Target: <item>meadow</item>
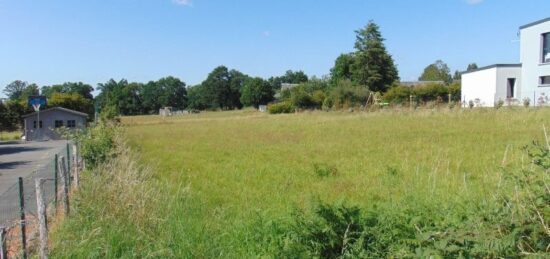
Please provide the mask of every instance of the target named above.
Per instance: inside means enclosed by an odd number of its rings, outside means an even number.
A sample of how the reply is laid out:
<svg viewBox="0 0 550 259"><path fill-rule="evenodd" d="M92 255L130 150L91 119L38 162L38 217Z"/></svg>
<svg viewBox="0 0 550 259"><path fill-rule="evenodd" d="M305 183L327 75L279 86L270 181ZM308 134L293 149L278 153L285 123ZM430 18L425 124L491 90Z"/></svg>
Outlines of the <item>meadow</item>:
<svg viewBox="0 0 550 259"><path fill-rule="evenodd" d="M0 132L0 141L16 140L20 140L21 136L21 132L17 131L4 131Z"/></svg>
<svg viewBox="0 0 550 259"><path fill-rule="evenodd" d="M123 135L137 164L128 162L127 167L140 167L149 173L145 181L150 188L129 191L142 193L127 194L141 200L146 219L137 219L127 211L112 215L102 223L95 222L88 216L101 211L97 204L86 206L86 195L100 194L99 188L82 192L82 200L75 205L78 212L80 203L82 216L73 218L57 235L77 243L85 254L102 247L104 257L173 257L178 258L309 257L313 254L292 254L301 234L291 227L304 228L304 219L319 211L318 204L335 204L344 208L359 208L364 214L373 211L381 215L376 222L392 221L385 230L381 229L377 242L399 243L434 229L467 228L460 224L470 222L473 229L464 229L467 234L491 226L491 220L483 221L500 209L500 194L511 190L506 181L508 172L532 169L531 161L523 147L535 140L544 141L543 126L549 127L550 109L503 108L497 109L389 110L374 112L310 112L282 115L270 115L250 110L223 112L209 112L178 117L140 116L122 118ZM412 253L403 248L384 245L383 256L412 257ZM88 231L99 228L108 235L103 239L70 232L89 224ZM78 251L62 250L58 236L54 255L75 256ZM401 235L396 226L397 218L406 219L402 226L409 234ZM416 257L436 253L415 249ZM118 204L131 212L133 205ZM437 234L432 234L425 242L431 242ZM345 210L335 210L342 216ZM148 225L141 230L139 224ZM427 246L420 242L417 247Z"/></svg>

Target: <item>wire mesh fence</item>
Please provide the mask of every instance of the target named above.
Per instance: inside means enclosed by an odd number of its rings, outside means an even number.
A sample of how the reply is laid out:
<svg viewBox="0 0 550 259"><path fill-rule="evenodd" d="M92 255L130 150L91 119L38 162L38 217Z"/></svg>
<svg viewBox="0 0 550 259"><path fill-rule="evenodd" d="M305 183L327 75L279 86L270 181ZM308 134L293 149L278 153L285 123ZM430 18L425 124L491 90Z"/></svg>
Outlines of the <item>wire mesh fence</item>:
<svg viewBox="0 0 550 259"><path fill-rule="evenodd" d="M61 174L66 173L67 185L70 187L71 178L75 177L74 173L79 165L78 152L75 144L68 143L66 147L50 158L48 162L40 166L30 175L17 181L3 193L0 194L0 259L13 258L27 258L29 250L34 252L38 235L38 224L37 203L35 181L37 179L44 179L44 183L41 191L43 195L46 206L46 214L49 221L58 213L60 206L60 201L63 197L64 191L63 178Z"/></svg>

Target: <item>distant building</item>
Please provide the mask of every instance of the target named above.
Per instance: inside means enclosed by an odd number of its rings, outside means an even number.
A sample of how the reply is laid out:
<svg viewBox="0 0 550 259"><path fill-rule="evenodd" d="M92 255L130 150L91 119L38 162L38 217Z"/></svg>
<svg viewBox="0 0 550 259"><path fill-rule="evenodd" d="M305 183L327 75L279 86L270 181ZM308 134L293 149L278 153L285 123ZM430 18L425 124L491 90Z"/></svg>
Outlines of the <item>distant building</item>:
<svg viewBox="0 0 550 259"><path fill-rule="evenodd" d="M404 81L399 84L403 86L410 87L423 86L433 84L445 84L445 82L443 81Z"/></svg>
<svg viewBox="0 0 550 259"><path fill-rule="evenodd" d="M284 90L291 89L299 85L299 84L283 83L281 85L281 90Z"/></svg>
<svg viewBox="0 0 550 259"><path fill-rule="evenodd" d="M521 104L524 100L528 100L533 105L548 105L550 94L550 18L546 18L520 27L520 64L501 64L493 65L462 73L462 87L461 89L463 102L468 103L472 102L479 106L487 106L491 107L501 100L506 101L511 104Z"/></svg>
<svg viewBox="0 0 550 259"><path fill-rule="evenodd" d="M28 141L51 140L61 139L62 137L56 131L57 128L66 127L70 129L81 129L85 128L88 115L84 113L60 107L54 107L41 111L22 116L24 120L24 129L25 139Z"/></svg>

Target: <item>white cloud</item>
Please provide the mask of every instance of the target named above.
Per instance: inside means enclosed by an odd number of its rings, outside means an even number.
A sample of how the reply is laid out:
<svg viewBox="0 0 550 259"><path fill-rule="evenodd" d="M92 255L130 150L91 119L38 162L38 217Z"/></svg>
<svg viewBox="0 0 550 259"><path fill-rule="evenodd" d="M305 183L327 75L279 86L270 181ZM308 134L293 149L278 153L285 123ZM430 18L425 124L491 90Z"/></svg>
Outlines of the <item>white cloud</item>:
<svg viewBox="0 0 550 259"><path fill-rule="evenodd" d="M466 0L466 3L470 5L475 5L480 4L485 1L483 0Z"/></svg>
<svg viewBox="0 0 550 259"><path fill-rule="evenodd" d="M172 0L173 3L184 6L192 6L192 0Z"/></svg>

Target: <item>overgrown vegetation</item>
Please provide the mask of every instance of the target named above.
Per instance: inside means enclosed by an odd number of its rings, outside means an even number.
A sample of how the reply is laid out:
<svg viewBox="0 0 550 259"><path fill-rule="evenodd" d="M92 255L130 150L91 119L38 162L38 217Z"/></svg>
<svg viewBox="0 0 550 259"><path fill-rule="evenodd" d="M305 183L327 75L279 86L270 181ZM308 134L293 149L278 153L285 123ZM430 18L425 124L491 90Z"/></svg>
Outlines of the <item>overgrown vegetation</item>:
<svg viewBox="0 0 550 259"><path fill-rule="evenodd" d="M256 113L206 113L189 117L155 121L157 117L134 117L121 119L132 148L130 153L122 141L116 140L116 159L100 163L94 170L84 174L83 188L73 206L75 213L54 235L53 256L60 257L116 258L124 257L205 258L242 258L257 257L292 258L408 258L412 257L473 258L515 258L527 255L545 258L550 242L548 227L550 194L548 186L549 150L541 133L540 122L546 123L549 110L501 110L488 109L440 112L420 111L412 113L390 112L351 114L317 113L270 117ZM538 140L522 149L533 138Z"/></svg>

